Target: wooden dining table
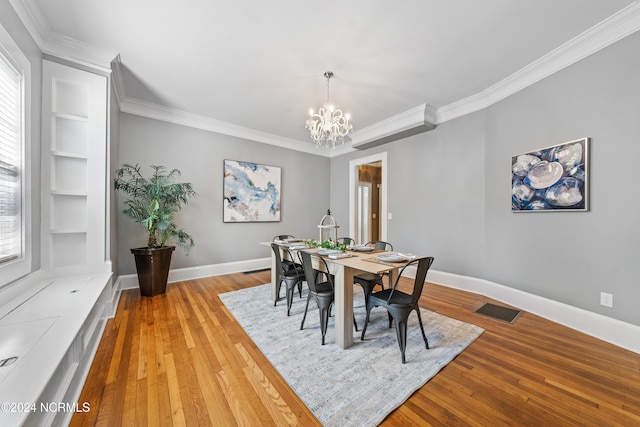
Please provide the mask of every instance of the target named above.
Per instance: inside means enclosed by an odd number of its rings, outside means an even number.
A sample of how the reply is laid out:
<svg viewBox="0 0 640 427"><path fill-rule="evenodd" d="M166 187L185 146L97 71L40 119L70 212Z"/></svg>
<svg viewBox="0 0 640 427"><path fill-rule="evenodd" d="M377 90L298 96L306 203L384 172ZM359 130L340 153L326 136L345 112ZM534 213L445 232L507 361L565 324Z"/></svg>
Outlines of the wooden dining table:
<svg viewBox="0 0 640 427"><path fill-rule="evenodd" d="M353 343L353 310L354 276L363 272L368 272L378 274L389 273L390 283L394 283L400 268L406 264L379 261L378 255L397 253L396 252L374 251L367 252L347 251L350 257L334 259L327 256L323 257L327 263L330 274L334 275L335 297L335 334L336 344L343 349L349 348ZM277 298L276 287L279 276L276 266L275 254L271 250L271 297L274 302ZM295 256L298 250L303 250L316 254L318 249L306 248L292 248L287 243L278 245L282 247L288 247ZM314 260L314 269L322 269L317 260ZM272 242L260 242L264 245L270 246ZM281 256L285 255L286 251L281 251Z"/></svg>

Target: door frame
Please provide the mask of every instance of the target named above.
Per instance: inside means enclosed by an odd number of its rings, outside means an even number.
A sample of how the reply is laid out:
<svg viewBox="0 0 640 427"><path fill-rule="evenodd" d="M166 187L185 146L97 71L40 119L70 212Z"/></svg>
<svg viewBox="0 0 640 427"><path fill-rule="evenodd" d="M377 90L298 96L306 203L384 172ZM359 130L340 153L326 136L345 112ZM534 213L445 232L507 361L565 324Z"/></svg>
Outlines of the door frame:
<svg viewBox="0 0 640 427"><path fill-rule="evenodd" d="M387 225L388 219L387 196L387 151L360 158L351 160L349 164L349 235L354 237L356 222L355 216L356 214L356 206L358 179L358 166L377 162L381 162L381 186L380 209L380 240L387 241Z"/></svg>

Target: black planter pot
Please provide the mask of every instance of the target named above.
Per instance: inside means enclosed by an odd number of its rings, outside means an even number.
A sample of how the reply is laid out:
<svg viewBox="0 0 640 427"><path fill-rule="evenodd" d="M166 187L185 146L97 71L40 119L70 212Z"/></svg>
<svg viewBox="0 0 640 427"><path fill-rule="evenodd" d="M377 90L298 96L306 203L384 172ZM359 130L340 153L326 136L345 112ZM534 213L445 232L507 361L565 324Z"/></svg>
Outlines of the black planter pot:
<svg viewBox="0 0 640 427"><path fill-rule="evenodd" d="M160 248L135 248L130 250L134 254L140 290L142 296L147 296L151 297L156 295L165 293L172 254L175 249L174 245Z"/></svg>

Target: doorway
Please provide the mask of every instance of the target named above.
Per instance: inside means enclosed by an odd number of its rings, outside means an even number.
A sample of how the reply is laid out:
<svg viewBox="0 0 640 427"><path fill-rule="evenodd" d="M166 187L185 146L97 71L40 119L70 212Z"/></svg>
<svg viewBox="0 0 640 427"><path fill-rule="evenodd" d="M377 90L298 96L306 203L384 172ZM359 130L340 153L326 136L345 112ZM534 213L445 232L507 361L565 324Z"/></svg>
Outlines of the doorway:
<svg viewBox="0 0 640 427"><path fill-rule="evenodd" d="M384 152L350 161L350 186L349 196L350 200L349 227L349 235L359 243L363 244L372 240L387 240L387 213L386 174L387 154Z"/></svg>
<svg viewBox="0 0 640 427"><path fill-rule="evenodd" d="M359 245L372 240L378 240L378 238L373 236L377 234L376 219L376 214L373 208L373 202L372 188L374 183L360 180L362 177L360 172L357 191L356 206L356 232L353 237Z"/></svg>

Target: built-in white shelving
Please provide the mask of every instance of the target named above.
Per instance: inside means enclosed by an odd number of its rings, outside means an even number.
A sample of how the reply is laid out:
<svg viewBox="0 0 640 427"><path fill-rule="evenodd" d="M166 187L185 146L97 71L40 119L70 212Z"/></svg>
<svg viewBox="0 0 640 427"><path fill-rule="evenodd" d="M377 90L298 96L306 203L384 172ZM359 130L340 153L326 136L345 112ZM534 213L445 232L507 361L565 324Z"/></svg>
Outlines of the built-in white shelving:
<svg viewBox="0 0 640 427"><path fill-rule="evenodd" d="M104 232L106 196L107 81L107 77L46 60L43 63L43 178L42 191L43 219L42 260L44 268L73 268L80 271L96 271L106 261Z"/></svg>

